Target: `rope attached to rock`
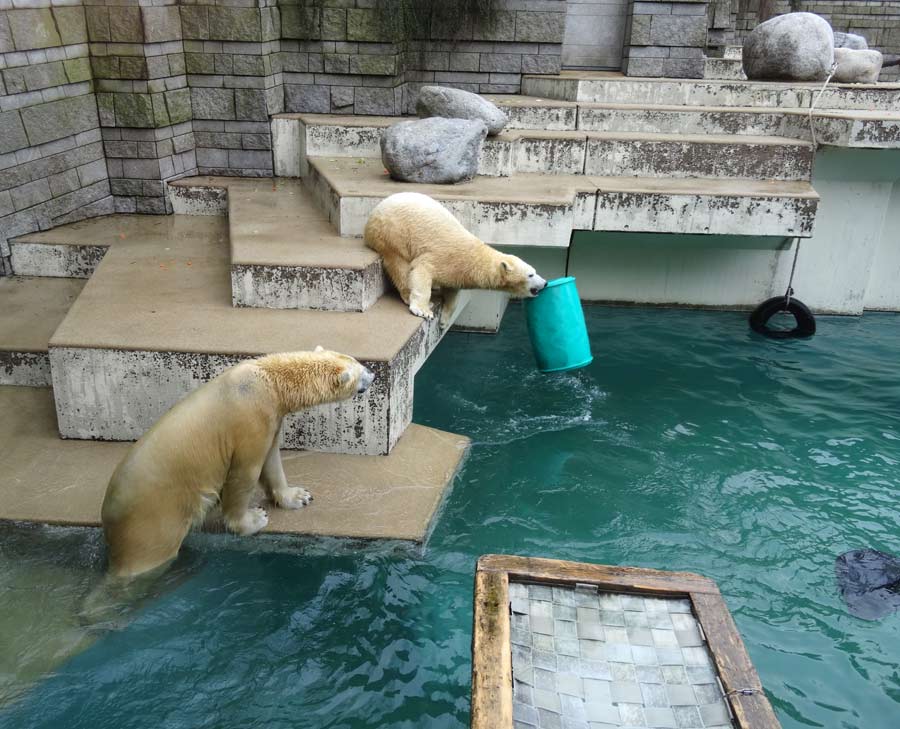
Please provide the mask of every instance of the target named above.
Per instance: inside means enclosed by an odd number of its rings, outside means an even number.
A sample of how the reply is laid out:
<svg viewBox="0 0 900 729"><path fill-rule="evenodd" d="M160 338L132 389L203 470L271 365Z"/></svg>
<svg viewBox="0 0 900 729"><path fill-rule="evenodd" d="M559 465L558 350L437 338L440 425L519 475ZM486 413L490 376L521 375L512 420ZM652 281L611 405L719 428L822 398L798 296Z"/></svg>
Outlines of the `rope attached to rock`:
<svg viewBox="0 0 900 729"><path fill-rule="evenodd" d="M815 130L813 115L814 110L836 71L837 67L837 63L833 63L830 70L829 74L821 88L811 104L808 116L814 152L817 150L818 146Z"/></svg>

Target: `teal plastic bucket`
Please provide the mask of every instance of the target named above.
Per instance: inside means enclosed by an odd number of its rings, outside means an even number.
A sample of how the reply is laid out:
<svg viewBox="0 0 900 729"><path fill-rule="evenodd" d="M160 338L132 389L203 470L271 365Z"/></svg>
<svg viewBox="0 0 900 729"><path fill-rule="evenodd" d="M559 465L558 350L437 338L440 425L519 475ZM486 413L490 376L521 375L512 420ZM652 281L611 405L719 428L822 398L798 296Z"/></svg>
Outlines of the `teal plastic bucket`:
<svg viewBox="0 0 900 729"><path fill-rule="evenodd" d="M583 311L577 290L574 277L565 277L548 282L546 288L535 297L525 300L526 321L532 346L539 371L546 373L570 370L586 366L593 360Z"/></svg>

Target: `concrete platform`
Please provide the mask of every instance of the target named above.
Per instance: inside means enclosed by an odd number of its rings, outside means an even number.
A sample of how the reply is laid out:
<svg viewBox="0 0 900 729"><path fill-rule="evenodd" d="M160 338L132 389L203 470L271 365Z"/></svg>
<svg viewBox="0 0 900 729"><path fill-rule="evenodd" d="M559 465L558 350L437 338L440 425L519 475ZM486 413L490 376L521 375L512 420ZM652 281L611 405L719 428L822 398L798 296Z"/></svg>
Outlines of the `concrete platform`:
<svg viewBox="0 0 900 729"><path fill-rule="evenodd" d="M396 191L413 190L434 196L455 213L469 231L490 243L523 246L568 247L572 230L637 231L643 232L789 236L809 237L812 232L818 197L808 182L711 179L642 178L629 177L518 175L509 179L481 177L454 186L402 184L389 179L378 161L362 159L310 158L309 182L319 202L343 236L361 236L367 217L380 200Z"/></svg>
<svg viewBox="0 0 900 729"><path fill-rule="evenodd" d="M110 215L70 224L49 230L25 235L10 240L11 264L15 274L21 276L89 278L110 246L122 236L128 234L124 226L131 216L125 215Z"/></svg>
<svg viewBox="0 0 900 729"><path fill-rule="evenodd" d="M285 451L282 455L288 481L308 488L315 496L310 506L295 512L269 507L270 522L264 532L342 537L423 541L439 503L466 453L468 438L412 424L389 457L343 455ZM45 388L0 387L0 441L3 453L3 468L0 472L0 519L58 524L100 526L100 507L111 473L131 444L58 440L52 393Z"/></svg>
<svg viewBox="0 0 900 729"><path fill-rule="evenodd" d="M555 76L524 75L522 79L522 94L568 101L599 103L633 103L637 98L648 105L688 105L758 107L808 109L821 87L821 83L768 82L731 80L643 78L605 72L565 71ZM817 105L818 109L845 109L895 111L900 107L900 84L830 84Z"/></svg>
<svg viewBox="0 0 900 729"><path fill-rule="evenodd" d="M635 176L725 177L749 179L810 179L813 150L809 142L780 135L711 133L709 129L698 130L694 133L654 128L655 112L642 107L636 115L643 121L644 130L618 130L608 114L604 124L600 124L598 109L589 110L587 124L578 123L582 129L511 129L484 140L479 165L479 175L505 177L522 174L566 175L593 174ZM309 170L308 158L381 158L380 139L382 131L397 122L397 117L361 117L307 114L284 114L275 118L280 132L275 143L276 175L305 178ZM784 117L774 115L777 123L770 125L783 132Z"/></svg>
<svg viewBox="0 0 900 729"><path fill-rule="evenodd" d="M345 311L366 311L385 291L385 279L380 256L359 241L341 238L299 181L266 179L235 181L231 178L208 178L208 187L220 186L226 189L231 250L232 304L238 306Z"/></svg>
<svg viewBox="0 0 900 729"><path fill-rule="evenodd" d="M0 385L45 386L50 385L50 364L48 354L48 342L84 286L84 281L75 279L14 277L0 277Z"/></svg>
<svg viewBox="0 0 900 729"><path fill-rule="evenodd" d="M365 394L346 402L317 408L287 419L283 442L289 447L336 452L387 454L412 418L412 377L444 332L436 319L428 322L412 315L395 294L384 296L365 313L237 308L231 306L228 224L222 217L176 216L132 216L123 223L128 233L109 251L50 342L50 358L61 435L72 438L134 440L183 395L239 360L271 352L312 349L319 345L355 356L376 372L376 382Z"/></svg>

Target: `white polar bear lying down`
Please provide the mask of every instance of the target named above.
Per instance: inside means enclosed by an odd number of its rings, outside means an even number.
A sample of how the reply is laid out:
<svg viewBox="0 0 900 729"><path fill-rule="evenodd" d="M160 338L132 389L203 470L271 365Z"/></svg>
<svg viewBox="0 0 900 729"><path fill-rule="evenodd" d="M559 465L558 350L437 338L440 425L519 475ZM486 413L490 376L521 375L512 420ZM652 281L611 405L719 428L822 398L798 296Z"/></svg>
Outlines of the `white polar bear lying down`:
<svg viewBox="0 0 900 729"><path fill-rule="evenodd" d="M466 230L452 214L437 201L421 193L405 192L389 196L374 209L367 222L364 233L366 244L381 255L388 275L413 314L427 318L433 317L430 301L433 286L454 289L490 289L504 291L516 297L536 296L546 285L546 281L535 273L535 269L516 256L503 254L487 245Z"/></svg>
<svg viewBox="0 0 900 729"><path fill-rule="evenodd" d="M109 568L112 576L133 577L173 560L191 526L202 522L210 507L220 503L226 527L239 534L250 535L262 530L269 521L264 509L247 507L258 484L278 507L293 509L304 507L312 497L305 489L288 486L281 462L279 440L282 418L291 412L347 398L367 389L375 376L352 357L317 347L315 351L275 354L237 364L186 397L159 419L134 445L112 475L102 507L102 521L109 548Z"/></svg>

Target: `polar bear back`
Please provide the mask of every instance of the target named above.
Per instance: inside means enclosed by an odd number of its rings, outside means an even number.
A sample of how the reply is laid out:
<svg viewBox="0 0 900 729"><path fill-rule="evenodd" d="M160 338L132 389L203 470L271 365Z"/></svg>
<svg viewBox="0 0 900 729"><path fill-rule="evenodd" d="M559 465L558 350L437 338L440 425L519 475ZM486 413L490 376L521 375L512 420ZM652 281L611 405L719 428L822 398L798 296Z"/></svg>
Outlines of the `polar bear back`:
<svg viewBox="0 0 900 729"><path fill-rule="evenodd" d="M367 245L382 255L396 254L408 261L449 249L459 252L461 248L484 246L482 242L466 230L464 226L439 202L424 194L411 192L393 194L378 204L369 217L364 234Z"/></svg>

